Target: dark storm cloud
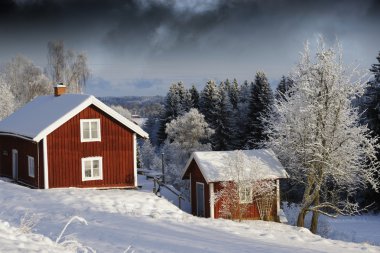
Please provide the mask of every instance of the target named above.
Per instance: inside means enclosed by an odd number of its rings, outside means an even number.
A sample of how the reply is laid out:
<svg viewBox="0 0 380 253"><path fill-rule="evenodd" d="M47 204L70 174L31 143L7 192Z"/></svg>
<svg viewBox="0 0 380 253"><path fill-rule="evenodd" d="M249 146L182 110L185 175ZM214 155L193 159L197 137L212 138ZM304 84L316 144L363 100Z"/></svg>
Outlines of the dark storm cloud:
<svg viewBox="0 0 380 253"><path fill-rule="evenodd" d="M115 0L109 1L85 0L0 0L0 51L0 61L19 52L37 54L41 62L46 61L46 44L49 40L64 39L68 46L78 50L84 50L88 52L91 67L95 76L100 76L113 85L110 89L123 85L127 85L137 92L162 88L164 82L170 84L171 80L182 80L189 84L211 78L222 80L226 78L251 79L257 70L264 70L271 79L278 80L280 76L289 72L291 66L296 62L298 54L306 40L314 41L315 34L322 34L329 43L340 39L345 50L345 56L351 60L363 59L366 67L374 60L380 45L380 35L378 31L380 22L380 0L319 0L166 0ZM154 80L142 85L138 80ZM107 89L100 85L98 89Z"/></svg>

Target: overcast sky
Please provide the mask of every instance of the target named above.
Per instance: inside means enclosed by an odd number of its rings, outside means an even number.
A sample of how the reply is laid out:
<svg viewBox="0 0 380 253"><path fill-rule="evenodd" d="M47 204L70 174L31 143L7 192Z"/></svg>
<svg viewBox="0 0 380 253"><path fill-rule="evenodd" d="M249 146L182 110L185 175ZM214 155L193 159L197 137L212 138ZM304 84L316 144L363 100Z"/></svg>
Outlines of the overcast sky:
<svg viewBox="0 0 380 253"><path fill-rule="evenodd" d="M136 1L116 0L110 1L80 0L0 0L0 62L4 63L16 54L22 54L28 57L41 67L45 67L47 62L47 41L62 39L67 48L86 52L92 76L88 84L87 92L98 96L155 95L165 95L171 82L183 81L188 88L192 83L202 88L207 80L212 79L217 81L235 77L240 81L253 79L256 71L264 71L274 87L282 75L287 75L296 62L306 40L314 42L318 34L322 34L328 43L334 43L337 37L343 46L345 62L359 64L364 69L368 69L375 61L380 48L380 0L340 1L327 0L323 1L311 0L176 0L146 0Z"/></svg>

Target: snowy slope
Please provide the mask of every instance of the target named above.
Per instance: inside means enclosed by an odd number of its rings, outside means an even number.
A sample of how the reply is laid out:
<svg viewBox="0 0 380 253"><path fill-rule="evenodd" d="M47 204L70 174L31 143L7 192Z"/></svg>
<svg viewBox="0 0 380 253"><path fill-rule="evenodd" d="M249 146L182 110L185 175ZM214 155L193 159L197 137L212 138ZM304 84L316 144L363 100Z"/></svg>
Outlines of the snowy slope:
<svg viewBox="0 0 380 253"><path fill-rule="evenodd" d="M29 233L22 233L18 228L12 227L8 222L0 221L0 252L49 252L53 253L58 252L65 252L64 248L56 245L53 241L41 235Z"/></svg>
<svg viewBox="0 0 380 253"><path fill-rule="evenodd" d="M276 223L256 221L241 223L223 220L214 220L194 217L183 212L166 200L158 197L151 193L151 189L144 189L148 184L143 184L143 190L117 190L67 189L33 190L6 182L0 180L0 220L9 222L12 226L17 227L22 216L27 212L34 214L41 219L34 228L34 232L45 236L55 241L62 228L72 216L77 215L85 218L88 222L88 226L74 222L68 228L66 234L71 234L69 238L77 240L82 244L90 247L100 252L124 252L130 245L134 252L268 252L380 252L380 247L324 239L311 233L307 230ZM0 240L0 252L9 251L9 243L3 245ZM5 230L0 228L0 238L4 237ZM36 252L28 247L22 252ZM35 247L40 247L38 243L29 242ZM48 247L41 241L41 249ZM53 247L48 239L47 244ZM55 249L46 251L53 253ZM17 237L14 242L16 248Z"/></svg>

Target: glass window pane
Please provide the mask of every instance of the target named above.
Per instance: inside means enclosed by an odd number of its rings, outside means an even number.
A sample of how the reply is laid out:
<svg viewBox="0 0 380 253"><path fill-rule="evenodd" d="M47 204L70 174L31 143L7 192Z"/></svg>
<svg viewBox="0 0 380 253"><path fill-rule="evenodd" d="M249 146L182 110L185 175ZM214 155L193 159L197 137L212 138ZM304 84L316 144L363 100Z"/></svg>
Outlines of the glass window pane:
<svg viewBox="0 0 380 253"><path fill-rule="evenodd" d="M91 138L98 138L98 122L91 122Z"/></svg>
<svg viewBox="0 0 380 253"><path fill-rule="evenodd" d="M91 161L85 161L85 177L89 177L93 176L91 174Z"/></svg>
<svg viewBox="0 0 380 253"><path fill-rule="evenodd" d="M83 137L85 139L89 139L90 137L90 131L89 126L90 128L89 122L84 122L82 123Z"/></svg>
<svg viewBox="0 0 380 253"><path fill-rule="evenodd" d="M99 177L99 169L97 168L96 170L94 167L93 172L93 177Z"/></svg>

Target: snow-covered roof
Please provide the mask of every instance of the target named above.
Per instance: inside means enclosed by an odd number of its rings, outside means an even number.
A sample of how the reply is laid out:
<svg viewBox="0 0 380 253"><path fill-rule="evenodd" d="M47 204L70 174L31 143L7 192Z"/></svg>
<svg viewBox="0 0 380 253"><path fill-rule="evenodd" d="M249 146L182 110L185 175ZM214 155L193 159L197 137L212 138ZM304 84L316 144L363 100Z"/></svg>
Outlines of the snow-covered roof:
<svg viewBox="0 0 380 253"><path fill-rule="evenodd" d="M214 182L231 181L231 165L236 157L236 151L206 151L204 152L193 152L184 169L182 179L188 178L188 174L187 172L190 165L193 160L196 162L201 172L207 183ZM243 172L247 175L251 175L258 179L268 179L287 178L288 175L273 151L270 149L256 149L252 150L241 150L251 162L257 164L257 167L249 166L244 167ZM259 175L252 173L253 168L260 171Z"/></svg>
<svg viewBox="0 0 380 253"><path fill-rule="evenodd" d="M24 137L32 140L38 142L81 111L91 105L94 105L131 130L140 136L148 139L148 134L138 126L115 111L91 95L79 94L65 94L60 96L49 95L47 96L39 96L0 122L0 133L11 134Z"/></svg>

